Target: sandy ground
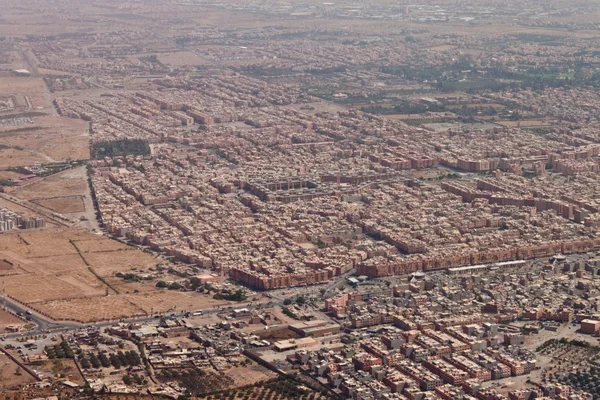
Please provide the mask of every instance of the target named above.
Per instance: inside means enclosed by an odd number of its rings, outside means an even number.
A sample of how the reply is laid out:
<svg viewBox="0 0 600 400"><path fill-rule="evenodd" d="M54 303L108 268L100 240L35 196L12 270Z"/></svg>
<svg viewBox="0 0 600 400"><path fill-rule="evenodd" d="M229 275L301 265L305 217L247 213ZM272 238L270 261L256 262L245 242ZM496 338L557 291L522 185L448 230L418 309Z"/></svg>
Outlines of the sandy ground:
<svg viewBox="0 0 600 400"><path fill-rule="evenodd" d="M22 187L18 188L11 193L15 197L32 202L43 207L62 214L84 213L86 210L85 196L89 196L88 191L88 185L85 172L85 167L81 166L71 170L67 170Z"/></svg>
<svg viewBox="0 0 600 400"><path fill-rule="evenodd" d="M497 124L508 127L534 127L551 126L556 125L547 121L537 120L527 120L515 121L505 120L496 121Z"/></svg>
<svg viewBox="0 0 600 400"><path fill-rule="evenodd" d="M49 199L32 200L33 202L41 206L62 214L80 213L85 211L85 205L83 199L79 198L53 198Z"/></svg>
<svg viewBox="0 0 600 400"><path fill-rule="evenodd" d="M82 120L51 116L34 118L34 123L15 128L32 128L29 130L16 132L5 129L4 132L0 132L2 143L10 148L0 150L0 168L19 166L30 166L37 162L43 163L60 162L67 160L86 160L90 158L89 151L88 126L86 122Z"/></svg>
<svg viewBox="0 0 600 400"><path fill-rule="evenodd" d="M10 171L0 171L0 179L13 179L18 178L23 175L16 172Z"/></svg>
<svg viewBox="0 0 600 400"><path fill-rule="evenodd" d="M12 314L0 309L0 332L4 332L6 327L6 326L14 324L22 324L25 322L20 319Z"/></svg>
<svg viewBox="0 0 600 400"><path fill-rule="evenodd" d="M7 356L3 353L0 353L0 387L9 387L17 385L22 385L35 382L35 379L30 375L24 371ZM20 375L15 374L19 368Z"/></svg>
<svg viewBox="0 0 600 400"><path fill-rule="evenodd" d="M232 368L226 371L227 376L231 377L234 381L236 386L243 386L247 385L254 384L262 380L267 380L272 379L276 377L275 373L253 362L253 364L249 367L238 367Z"/></svg>
<svg viewBox="0 0 600 400"><path fill-rule="evenodd" d="M78 172L79 168L83 169L86 167L81 167L71 170L67 170L62 172L45 178L39 181L17 189L12 194L16 197L27 200L38 199L45 199L78 195L82 195L86 193L87 187L86 182Z"/></svg>
<svg viewBox="0 0 600 400"><path fill-rule="evenodd" d="M86 166L79 166L48 177L15 190L11 194L18 198L26 200L50 210L64 215L77 225L91 231L98 231L99 227L96 217L89 186L87 178Z"/></svg>
<svg viewBox="0 0 600 400"><path fill-rule="evenodd" d="M184 310L189 311L210 308L228 303L227 301L215 300L209 295L155 289L157 279L149 281L128 282L114 275L118 272L144 272L164 261L136 249L80 229L49 229L44 230L12 232L0 236L0 258L13 262L13 267L1 269L7 293L32 307L59 319L73 319L84 322L158 313L165 313Z"/></svg>
<svg viewBox="0 0 600 400"><path fill-rule="evenodd" d="M66 379L78 384L83 385L85 382L78 370L73 360L65 359L58 359L54 360L49 360L42 365L33 367L37 371L47 377L50 376L60 378L61 380Z"/></svg>
<svg viewBox="0 0 600 400"><path fill-rule="evenodd" d="M36 111L44 111L44 109L52 109L52 106L45 95L47 94L47 88L42 78L28 77L0 77L0 95L9 95L18 94L30 97Z"/></svg>

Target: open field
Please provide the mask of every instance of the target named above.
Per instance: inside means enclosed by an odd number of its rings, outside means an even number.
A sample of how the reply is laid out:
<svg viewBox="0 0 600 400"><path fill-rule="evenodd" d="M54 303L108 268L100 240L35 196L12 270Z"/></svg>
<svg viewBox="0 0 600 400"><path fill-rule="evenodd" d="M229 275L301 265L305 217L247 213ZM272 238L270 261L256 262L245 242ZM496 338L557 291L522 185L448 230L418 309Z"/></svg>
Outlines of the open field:
<svg viewBox="0 0 600 400"><path fill-rule="evenodd" d="M176 67L187 65L200 65L211 64L206 59L192 52L186 51L181 52L167 53L163 53L157 54L159 61L164 64L169 65ZM144 55L135 55L141 57Z"/></svg>
<svg viewBox="0 0 600 400"><path fill-rule="evenodd" d="M525 120L515 121L505 120L496 121L497 124L508 127L533 127L550 126L555 125L547 121L537 120Z"/></svg>
<svg viewBox="0 0 600 400"><path fill-rule="evenodd" d="M18 178L23 175L16 172L10 171L0 171L0 179L14 179Z"/></svg>
<svg viewBox="0 0 600 400"><path fill-rule="evenodd" d="M9 275L18 274L21 270L16 268L12 262L7 260L0 257L0 276L5 276Z"/></svg>
<svg viewBox="0 0 600 400"><path fill-rule="evenodd" d="M36 162L45 163L69 160L84 160L89 159L88 138L88 127L85 121L59 117L50 116L46 117L34 117L34 123L23 126L26 130L10 130L0 131L0 136L4 145L10 147L0 150L0 167L29 166Z"/></svg>
<svg viewBox="0 0 600 400"><path fill-rule="evenodd" d="M18 96L23 99L17 108L10 113L10 117L21 118L15 125L0 128L0 136L4 147L0 151L0 167L30 166L37 162L44 163L74 159L89 159L88 140L88 124L84 121L58 117L52 104L50 95L42 78L30 77L0 77L0 96Z"/></svg>
<svg viewBox="0 0 600 400"><path fill-rule="evenodd" d="M74 319L88 322L96 320L101 320L116 319L138 315L144 315L143 310L134 305L122 296L118 295L111 295L111 296L88 298L81 298L65 301L60 300L44 302L36 305L40 310L57 319Z"/></svg>
<svg viewBox="0 0 600 400"><path fill-rule="evenodd" d="M114 275L118 272L129 273L146 273L162 261L153 256L115 241L77 229L47 229L49 230L13 232L0 235L0 259L5 260L1 266L0 273L4 278L7 294L56 319L70 319L86 322L149 314L153 311L163 313L179 310L192 310L214 307L228 302L213 299L208 295L155 289L157 279L136 281L127 281Z"/></svg>
<svg viewBox="0 0 600 400"><path fill-rule="evenodd" d="M81 195L86 194L87 186L85 180L81 179L81 176L75 173L75 170L67 170L45 178L29 185L19 188L13 192L14 196L22 199L29 200L43 199Z"/></svg>
<svg viewBox="0 0 600 400"><path fill-rule="evenodd" d="M219 305L227 304L227 301L219 300L214 300L212 296L187 293L175 291L159 290L155 290L144 293L140 293L125 295L128 300L148 313L152 311L155 313L166 313L209 308Z"/></svg>
<svg viewBox="0 0 600 400"><path fill-rule="evenodd" d="M74 285L64 280L51 276L38 277L32 274L25 274L21 275L16 275L4 278L7 294L27 304L33 304L51 300L64 299L72 299L86 296L94 293L91 287L85 288L86 282L78 282ZM104 294L103 290L96 293L99 297ZM83 290L78 286L85 286Z"/></svg>
<svg viewBox="0 0 600 400"><path fill-rule="evenodd" d="M32 202L41 206L62 214L76 213L80 213L85 211L85 205L82 198L73 198L71 197L67 198L59 197L54 198L32 200Z"/></svg>
<svg viewBox="0 0 600 400"><path fill-rule="evenodd" d="M0 387L4 388L31 383L36 381L33 377L23 370L7 356L3 353L0 352Z"/></svg>
<svg viewBox="0 0 600 400"><path fill-rule="evenodd" d="M0 95L13 95L17 94L27 96L31 99L32 105L36 110L40 110L47 109L52 110L52 105L47 96L47 90L44 82L42 78L28 77L0 77Z"/></svg>
<svg viewBox="0 0 600 400"><path fill-rule="evenodd" d="M14 203L5 199L0 197L0 207L5 207L10 209L18 213L23 216L28 217L33 217L37 215L38 214L28 208L22 206ZM47 226L53 226L51 222L52 221L47 221Z"/></svg>
<svg viewBox="0 0 600 400"><path fill-rule="evenodd" d="M226 371L226 374L234 380L236 386L240 386L251 385L256 383L260 381L263 381L275 378L277 375L273 372L257 364L253 363L250 367L235 367L230 369Z"/></svg>
<svg viewBox="0 0 600 400"><path fill-rule="evenodd" d="M64 171L16 189L11 194L21 199L30 201L36 204L62 214L81 213L86 210L84 199L88 191L87 183L85 180L85 173L81 173L80 169L84 170L84 166L73 169Z"/></svg>
<svg viewBox="0 0 600 400"><path fill-rule="evenodd" d="M261 384L238 386L237 388L226 390L224 394L208 395L197 398L204 400L210 400L222 398L226 398L234 400L251 399L265 399L282 400L293 399L297 400L318 399L325 399L329 397L319 393L305 386L298 382L281 378L274 378L274 379L262 382ZM251 368L245 370L251 370Z"/></svg>
<svg viewBox="0 0 600 400"><path fill-rule="evenodd" d="M113 275L118 272L129 272L136 271L141 272L146 271L157 264L157 259L148 254L131 248L126 250L93 252L83 253L82 255L89 265L93 266L94 269L99 275L108 277ZM76 246L80 243L76 241Z"/></svg>
<svg viewBox="0 0 600 400"><path fill-rule="evenodd" d="M44 376L51 376L56 378L65 379L78 384L83 385L85 382L76 366L74 360L66 359L61 359L49 360L39 365L35 365L33 368Z"/></svg>
<svg viewBox="0 0 600 400"><path fill-rule="evenodd" d="M12 314L1 309L0 310L0 332L4 332L6 327L10 325L19 324L23 324L24 321L23 321L17 317Z"/></svg>

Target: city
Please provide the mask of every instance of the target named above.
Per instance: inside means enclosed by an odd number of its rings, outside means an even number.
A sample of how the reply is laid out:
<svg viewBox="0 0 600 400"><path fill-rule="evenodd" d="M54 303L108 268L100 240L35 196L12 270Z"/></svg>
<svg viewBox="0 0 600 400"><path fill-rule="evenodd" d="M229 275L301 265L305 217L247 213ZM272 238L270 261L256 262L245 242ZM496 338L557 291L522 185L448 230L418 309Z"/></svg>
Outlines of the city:
<svg viewBox="0 0 600 400"><path fill-rule="evenodd" d="M483 399L600 399L600 284L600 51L600 5L597 1L497 2L442 0L413 3L372 0L366 2L270 1L109 1L98 4L84 0L18 2L2 0L0 36L0 399L355 399Z"/></svg>

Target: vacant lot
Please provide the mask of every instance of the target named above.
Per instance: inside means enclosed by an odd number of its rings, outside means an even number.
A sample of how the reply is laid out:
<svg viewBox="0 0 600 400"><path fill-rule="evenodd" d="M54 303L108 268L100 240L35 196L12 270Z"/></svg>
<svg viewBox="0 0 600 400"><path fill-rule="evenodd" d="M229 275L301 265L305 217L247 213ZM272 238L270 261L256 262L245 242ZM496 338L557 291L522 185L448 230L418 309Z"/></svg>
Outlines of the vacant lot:
<svg viewBox="0 0 600 400"><path fill-rule="evenodd" d="M85 203L81 197L55 197L57 198L40 199L32 200L32 202L41 206L62 214L80 213L85 211Z"/></svg>
<svg viewBox="0 0 600 400"><path fill-rule="evenodd" d="M33 108L37 110L52 109L51 103L48 97L46 97L47 89L45 84L42 78L30 77L0 77L0 95L20 95L29 97L31 100Z"/></svg>
<svg viewBox="0 0 600 400"><path fill-rule="evenodd" d="M34 368L45 376L50 376L68 380L78 384L83 385L85 382L78 370L73 360L67 359L57 359L55 360L50 360L45 362L40 365L36 365Z"/></svg>
<svg viewBox="0 0 600 400"><path fill-rule="evenodd" d="M0 136L4 145L10 147L0 151L0 167L28 166L36 162L45 163L69 160L84 160L89 159L88 125L85 121L52 116L34 118L34 123L23 126L28 130L8 130L0 131Z"/></svg>
<svg viewBox="0 0 600 400"><path fill-rule="evenodd" d="M157 265L157 260L155 257L136 249L131 248L126 250L81 253L89 265L92 265L94 269L99 275L108 277L113 275L118 272L140 272L147 271L148 269ZM79 245L80 241L75 244Z"/></svg>
<svg viewBox="0 0 600 400"><path fill-rule="evenodd" d="M153 311L157 313L208 308L227 303L213 299L208 295L155 289L157 279L129 282L116 276L117 272L140 274L148 272L163 261L139 250L86 231L77 229L49 229L40 231L11 232L0 236L0 260L5 260L0 266L7 294L56 319L63 320L68 319L86 322L135 316L146 315Z"/></svg>
<svg viewBox="0 0 600 400"><path fill-rule="evenodd" d="M219 305L227 304L227 301L215 300L211 296L205 295L201 295L194 293L187 293L175 291L163 290L156 290L144 293L140 293L125 295L128 300L148 313L152 311L155 313L165 313L185 311L191 311L206 308L210 308Z"/></svg>
<svg viewBox="0 0 600 400"><path fill-rule="evenodd" d="M7 356L3 353L0 352L0 387L4 388L31 383L37 381L33 377L24 371Z"/></svg>
<svg viewBox="0 0 600 400"><path fill-rule="evenodd" d="M85 179L85 173L81 174L83 167L76 167L78 168L69 169L43 179L34 183L18 189L14 194L20 198L28 200L59 197L76 196L85 194L87 190L87 185Z"/></svg>
<svg viewBox="0 0 600 400"><path fill-rule="evenodd" d="M119 295L109 295L109 296L90 298L82 298L65 301L60 300L45 302L37 306L40 310L58 319L73 319L88 322L103 320L117 319L139 315L145 315L144 311L131 303L125 298Z"/></svg>
<svg viewBox="0 0 600 400"><path fill-rule="evenodd" d="M210 64L210 61L208 61L204 58L192 52L184 51L185 52L165 53L157 54L159 61L164 64L173 66L177 67L187 65L201 65Z"/></svg>
<svg viewBox="0 0 600 400"><path fill-rule="evenodd" d="M6 327L10 325L18 324L22 324L23 322L22 320L12 314L0 309L0 332L4 332Z"/></svg>
<svg viewBox="0 0 600 400"><path fill-rule="evenodd" d="M17 125L7 126L0 129L0 136L3 147L0 151L0 167L30 166L37 162L46 163L71 159L89 159L88 138L88 126L85 121L58 117L52 105L49 94L42 78L8 77L0 77L0 96L18 96L22 100L17 109L10 115L15 115Z"/></svg>

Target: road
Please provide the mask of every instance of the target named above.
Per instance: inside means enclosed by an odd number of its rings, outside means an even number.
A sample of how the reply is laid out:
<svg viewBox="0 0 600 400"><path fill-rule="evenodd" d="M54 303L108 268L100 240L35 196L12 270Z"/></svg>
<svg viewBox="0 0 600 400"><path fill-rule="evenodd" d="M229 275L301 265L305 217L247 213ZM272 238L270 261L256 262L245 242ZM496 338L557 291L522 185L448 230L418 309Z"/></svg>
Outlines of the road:
<svg viewBox="0 0 600 400"><path fill-rule="evenodd" d="M131 323L141 323L150 322L156 320L160 315L158 314L151 316L123 319L119 321L108 321L96 323L84 324L73 322L59 322L50 320L38 314L34 311L7 298L6 303L8 309L17 314L19 313L30 318L30 322L37 325L36 329L25 332L13 333L1 335L6 338L17 338L23 336L34 336L46 333L56 333L75 330L92 326L99 328L104 328L113 325L118 322ZM235 308L247 308L251 310L274 307L283 305L283 301L272 301L267 303L251 304L253 303L239 304L229 307L222 306L218 308L201 310L203 315L211 315L220 313ZM189 310L185 312L169 314L163 314L179 318L184 318L188 312L193 312L197 310Z"/></svg>

